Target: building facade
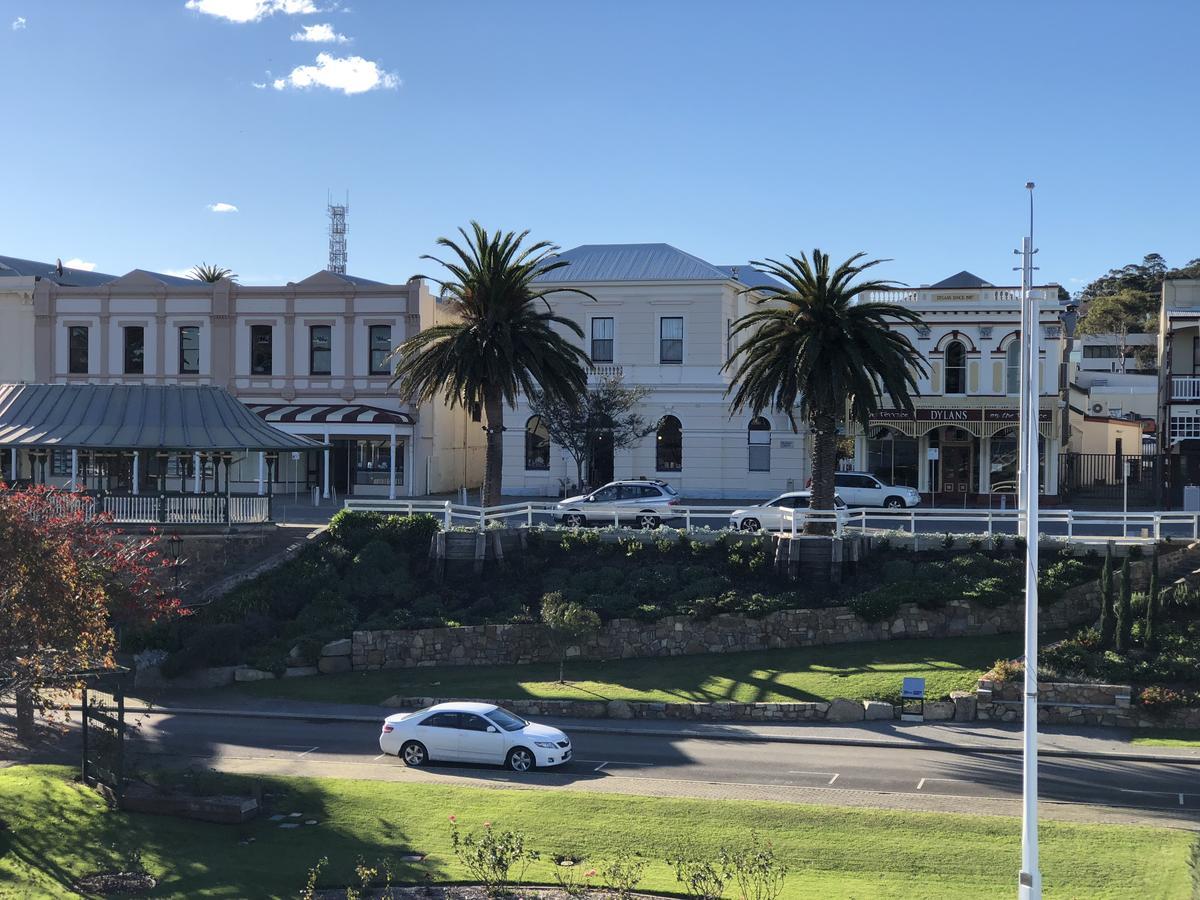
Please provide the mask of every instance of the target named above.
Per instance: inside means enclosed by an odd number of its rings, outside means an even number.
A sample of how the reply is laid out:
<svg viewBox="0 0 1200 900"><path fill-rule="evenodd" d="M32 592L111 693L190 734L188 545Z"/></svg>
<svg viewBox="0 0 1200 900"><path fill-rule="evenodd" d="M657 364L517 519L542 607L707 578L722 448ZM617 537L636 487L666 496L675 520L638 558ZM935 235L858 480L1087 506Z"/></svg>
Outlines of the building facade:
<svg viewBox="0 0 1200 900"><path fill-rule="evenodd" d="M1159 428L1162 452L1169 455L1171 496L1167 499L1175 506L1182 502L1184 485L1200 485L1200 280L1195 279L1164 280L1160 310L1159 345Z"/></svg>
<svg viewBox="0 0 1200 900"><path fill-rule="evenodd" d="M614 479L642 478L664 480L686 497L727 498L762 498L803 486L808 475L807 437L793 432L785 416L768 413L756 417L747 412L731 415L727 393L731 375L722 369L737 346L732 324L751 308L749 289L767 283L764 276L749 267L717 266L665 244L584 245L560 254L570 264L541 278L538 287L579 289L596 299L562 292L548 298L553 310L578 324L584 335L581 345L592 361L591 380L618 376L627 387L643 387L648 391L637 412L654 429L634 447L615 450L599 439L584 486L596 487ZM503 484L506 494L552 497L578 490L576 463L554 443L523 397L515 411L506 411Z"/></svg>
<svg viewBox="0 0 1200 900"><path fill-rule="evenodd" d="M914 413L884 408L872 419L866 431L852 425L855 468L871 472L886 482L915 487L937 506L1004 501L993 495L1010 495L1016 492L1018 449L1020 288L995 286L965 271L932 285L875 292L864 299L899 304L920 314L922 326L899 326L924 358L928 371L920 382ZM1061 446L1063 408L1061 392L1065 376L1061 289L1053 283L1032 288L1038 304L1041 333L1039 427L1041 438L1040 485L1044 494L1058 493L1058 457Z"/></svg>
<svg viewBox="0 0 1200 900"><path fill-rule="evenodd" d="M86 284L65 283L62 279L36 278L30 292L33 331L26 340L33 357L32 380L41 383L213 385L226 389L268 423L326 445L323 451L295 451L278 460L273 493L338 499L347 496L407 496L457 488L472 476L472 443L483 440L464 424L462 412L435 406L418 409L391 386L392 349L442 313L420 279L396 286L324 271L282 286L243 286L227 279L212 283L137 270L120 277L98 276ZM235 490L264 489L270 471L261 453L236 460L227 476ZM15 303L6 302L0 316L14 315ZM55 475L65 476L64 463L57 461Z"/></svg>

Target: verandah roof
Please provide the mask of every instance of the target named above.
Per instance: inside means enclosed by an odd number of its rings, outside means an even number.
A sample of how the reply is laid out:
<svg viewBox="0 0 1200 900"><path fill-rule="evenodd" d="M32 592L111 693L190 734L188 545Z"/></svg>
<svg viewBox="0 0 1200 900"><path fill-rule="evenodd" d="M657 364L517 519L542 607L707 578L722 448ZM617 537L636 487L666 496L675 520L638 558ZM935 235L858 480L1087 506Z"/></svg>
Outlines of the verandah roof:
<svg viewBox="0 0 1200 900"><path fill-rule="evenodd" d="M0 384L0 447L181 451L299 451L320 448L323 444L273 428L221 387L203 385L63 384Z"/></svg>

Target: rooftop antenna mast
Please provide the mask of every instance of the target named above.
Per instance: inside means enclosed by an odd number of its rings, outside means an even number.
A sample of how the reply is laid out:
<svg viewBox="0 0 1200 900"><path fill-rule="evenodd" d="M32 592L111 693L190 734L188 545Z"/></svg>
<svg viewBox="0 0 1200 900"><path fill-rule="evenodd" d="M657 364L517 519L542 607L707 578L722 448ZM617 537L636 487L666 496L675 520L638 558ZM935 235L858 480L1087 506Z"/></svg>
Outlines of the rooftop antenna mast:
<svg viewBox="0 0 1200 900"><path fill-rule="evenodd" d="M337 274L346 274L348 257L347 248L347 232L346 217L349 210L348 193L345 202L339 204L332 201L331 194L327 196L327 211L329 219L328 235L329 239L329 259L327 267L327 271Z"/></svg>

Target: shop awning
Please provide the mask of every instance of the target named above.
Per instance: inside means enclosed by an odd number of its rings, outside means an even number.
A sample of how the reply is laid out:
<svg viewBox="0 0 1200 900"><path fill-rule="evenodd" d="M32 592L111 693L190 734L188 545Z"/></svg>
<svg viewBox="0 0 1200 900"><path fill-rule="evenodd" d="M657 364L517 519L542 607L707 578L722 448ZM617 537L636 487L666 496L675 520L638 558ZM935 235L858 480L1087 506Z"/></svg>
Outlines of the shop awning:
<svg viewBox="0 0 1200 900"><path fill-rule="evenodd" d="M355 424L410 425L414 423L412 416L401 412L363 405L351 404L250 404L249 409L269 423L308 424Z"/></svg>
<svg viewBox="0 0 1200 900"><path fill-rule="evenodd" d="M324 445L271 426L221 387L205 385L0 384L0 447L83 449L186 451L299 451L319 448Z"/></svg>

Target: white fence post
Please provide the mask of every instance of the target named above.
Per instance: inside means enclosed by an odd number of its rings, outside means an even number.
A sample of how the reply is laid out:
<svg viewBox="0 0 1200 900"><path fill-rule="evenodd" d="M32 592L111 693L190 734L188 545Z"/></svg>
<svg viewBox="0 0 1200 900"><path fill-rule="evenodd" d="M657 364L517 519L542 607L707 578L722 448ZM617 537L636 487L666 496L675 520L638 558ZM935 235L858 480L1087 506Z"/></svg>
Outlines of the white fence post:
<svg viewBox="0 0 1200 900"><path fill-rule="evenodd" d="M1073 537L1074 519L1073 510L1067 510L1067 535L1068 539L1072 539Z"/></svg>
<svg viewBox="0 0 1200 900"><path fill-rule="evenodd" d="M452 519L452 504L448 499L444 506L444 530L448 531L451 527Z"/></svg>
<svg viewBox="0 0 1200 900"><path fill-rule="evenodd" d="M526 509L527 527L532 527L533 523L533 514L534 512L532 503L527 503Z"/></svg>
<svg viewBox="0 0 1200 900"><path fill-rule="evenodd" d="M481 506L479 509L479 531L486 531L486 507Z"/></svg>

